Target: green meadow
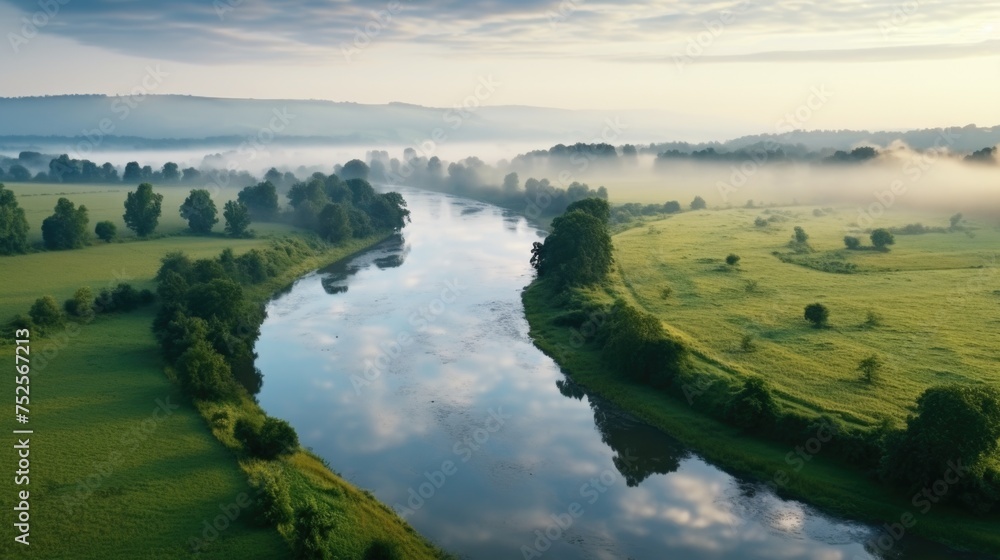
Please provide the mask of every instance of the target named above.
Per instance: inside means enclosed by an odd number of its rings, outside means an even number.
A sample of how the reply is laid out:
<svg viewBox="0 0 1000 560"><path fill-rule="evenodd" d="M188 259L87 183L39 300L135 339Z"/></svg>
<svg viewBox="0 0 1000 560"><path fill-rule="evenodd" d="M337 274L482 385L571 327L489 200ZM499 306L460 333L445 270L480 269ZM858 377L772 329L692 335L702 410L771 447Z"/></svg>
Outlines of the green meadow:
<svg viewBox="0 0 1000 560"><path fill-rule="evenodd" d="M16 424L12 405L7 429L32 428L29 486L2 485L8 505L20 489L30 490L30 549L7 538L0 547L0 557L60 559L151 558L291 558L290 530L256 523L253 508L245 505L255 497L247 476L262 468L279 470L292 484L293 506L314 498L337 513L339 522L329 542L335 558L360 558L375 539L393 542L407 559L440 558L445 556L369 493L350 485L309 452L302 451L266 465L242 458L230 432L209 419L220 411L196 405L182 395L166 370L151 328L156 306L125 314L100 315L95 319L43 337L34 332L31 339L32 357L30 423ZM0 259L0 322L5 323L16 314L25 314L38 296L53 295L60 303L84 285L96 291L126 281L138 289L154 288L153 277L166 253L181 250L193 258L215 257L227 246L237 254L268 246L272 237L298 234L295 228L278 224L253 224L256 239L230 239L218 233L202 237L186 234L177 210L189 188L155 188L164 195L162 223L151 240L133 238L120 220L125 193L135 187L9 185L25 208L35 241L40 241L40 223L61 195L89 208L91 225L107 218L117 222L122 240L107 244L94 239L84 250L43 251ZM378 236L346 242L308 259L269 282L249 290L258 301L266 301L271 294L308 271L341 259L381 241ZM0 363L15 364L13 340L0 337ZM0 468L11 476L17 469L17 455L12 451L0 457ZM15 381L11 374L0 383L0 390L13 397ZM8 506L0 518L10 528L16 513ZM246 400L241 409L262 415L255 402Z"/></svg>
<svg viewBox="0 0 1000 560"><path fill-rule="evenodd" d="M753 374L767 379L783 409L833 416L849 425L872 427L884 422L900 426L913 409L915 400L926 388L950 382L1000 383L998 330L1000 314L1000 223L970 218L963 231L896 236L890 252L845 250L843 236L868 237L851 222L856 214L828 210L815 214L813 206L685 212L667 218L640 222L613 236L615 267L603 285L575 290L591 301L609 304L619 297L657 316L668 331L691 349L691 372L734 382ZM912 509L911 497L876 482L843 458L819 451L801 471L791 472L786 458L790 445L758 439L704 414L691 404L621 376L606 365L598 347L579 344L579 335L558 323L564 312L546 279L534 282L522 295L533 340L581 384L679 439L709 460L764 482L773 482L777 491L851 518L874 522L893 521ZM939 505L918 520L914 532L939 541L996 553L1000 552L996 515L978 516L953 506ZM948 216L910 213L887 216L873 227L900 227L917 221L929 226L948 226ZM830 309L829 326L816 329L803 318L804 306L819 301ZM863 382L858 361L875 354L885 363L874 384ZM789 246L795 225L808 232L812 252L797 253ZM778 216L764 228L753 225L756 217ZM741 257L735 266L725 264L730 253ZM700 399L696 386L690 398Z"/></svg>

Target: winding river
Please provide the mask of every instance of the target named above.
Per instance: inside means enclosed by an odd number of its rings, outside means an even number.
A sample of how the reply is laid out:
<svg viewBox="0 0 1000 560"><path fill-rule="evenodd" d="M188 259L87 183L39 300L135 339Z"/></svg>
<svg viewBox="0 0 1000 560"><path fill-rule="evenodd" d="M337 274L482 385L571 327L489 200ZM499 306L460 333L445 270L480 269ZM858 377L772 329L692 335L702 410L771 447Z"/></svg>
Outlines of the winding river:
<svg viewBox="0 0 1000 560"><path fill-rule="evenodd" d="M800 503L778 498L761 484L733 477L674 440L574 385L553 361L531 345L519 293L532 279L528 249L544 234L521 217L489 205L425 191L402 190L413 216L403 234L345 262L303 277L270 303L257 350L265 382L258 401L269 414L289 420L307 445L353 483L372 492L438 545L466 559L773 559L958 558L966 556L929 543L903 539L884 554L864 544L878 534L873 527L828 516Z"/></svg>

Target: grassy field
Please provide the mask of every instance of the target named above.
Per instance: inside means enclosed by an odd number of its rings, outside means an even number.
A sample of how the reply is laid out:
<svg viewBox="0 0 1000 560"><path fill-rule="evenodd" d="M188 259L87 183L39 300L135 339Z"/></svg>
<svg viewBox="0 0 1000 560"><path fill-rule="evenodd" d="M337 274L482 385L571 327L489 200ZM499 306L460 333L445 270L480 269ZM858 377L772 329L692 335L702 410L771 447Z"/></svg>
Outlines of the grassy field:
<svg viewBox="0 0 1000 560"><path fill-rule="evenodd" d="M0 546L0 557L60 559L151 558L290 558L287 531L255 525L241 495L253 498L246 474L255 467L239 459L230 436L211 424L165 375L159 347L150 330L155 307L136 312L106 316L46 338L32 336L31 421L26 427L15 423L12 404L7 429L30 428L36 432L31 436L31 545L29 549L7 537ZM252 226L265 236L247 240L183 235L181 218L171 223L167 210L186 196L187 188L165 196L163 230L167 237L94 245L80 250L36 253L0 259L0 323L28 310L35 298L51 294L61 302L83 285L99 290L125 280L137 288L150 288L163 255L180 250L195 258L216 256L228 246L238 254L269 243L268 234L295 234L293 229L282 225ZM376 537L397 543L407 559L438 558L443 556L387 507L337 476L315 457L302 451L275 464L293 483L293 502L300 503L309 497L326 503L341 518L331 542L337 558L358 558ZM34 232L61 192L79 192L69 198L90 208L91 222L120 216L126 188L18 185L15 192L31 191L39 197L19 196ZM377 237L343 244L309 259L249 292L260 302L302 274L345 257L380 241ZM0 461L8 482L0 486L9 504L20 488L12 484L18 456L11 450ZM0 339L0 362L14 365L14 348L9 340ZM15 377L5 375L0 390L14 396ZM199 556L193 553L192 539L204 539L211 537ZM7 507L0 520L11 528L15 511ZM206 529L206 523L227 526L222 530ZM259 411L255 403L248 400L245 408ZM234 520L217 519L227 511Z"/></svg>
<svg viewBox="0 0 1000 560"><path fill-rule="evenodd" d="M921 392L931 386L954 381L1000 383L1000 347L995 334L1000 323L1000 229L996 223L970 222L967 231L898 236L890 252L842 250L844 234L868 236L852 228L853 214L833 211L814 216L812 206L776 209L740 209L688 212L638 225L613 236L615 265L608 285L583 291L591 300L609 303L618 296L658 316L666 328L693 350L692 368L697 372L736 379L757 374L769 380L784 408L836 415L849 424L870 427L884 420L901 425ZM789 446L748 438L740 431L712 419L682 401L623 378L605 366L596 348L578 348L568 328L555 326L551 320L561 312L544 282L535 282L523 296L535 344L555 358L580 383L684 441L710 460L767 482L788 469ZM821 453L779 490L835 512L862 520L893 520L912 508L909 498L873 482L853 466ZM915 531L934 539L1000 553L997 516L979 517L943 505L920 517ZM910 214L884 220L875 227L896 227L915 222L946 227L949 216ZM857 362L874 353L886 362L876 384L862 383ZM830 328L816 329L803 319L803 308L816 301L830 308ZM794 225L804 227L814 252L796 255L789 245ZM825 272L832 260L857 265L854 274ZM764 229L754 226L755 217L780 216ZM878 326L866 324L869 310L881 317ZM742 257L736 267L724 264L729 253ZM749 334L756 349L747 352L740 343Z"/></svg>
<svg viewBox="0 0 1000 560"><path fill-rule="evenodd" d="M774 383L786 405L834 413L851 423L870 425L885 419L903 421L917 396L929 386L955 381L1000 382L1000 347L994 335L1000 327L1000 228L997 223L972 222L967 232L897 235L890 252L844 250L843 237L851 228L854 215L846 212L814 216L810 207L768 210L781 219L762 229L752 223L762 209L687 212L615 235L616 285L636 303L658 316L701 357L703 366L730 375L760 374ZM887 364L875 386L861 382L857 362L874 353ZM802 318L805 305L818 301L830 308L830 328L815 329ZM909 214L882 221L878 227L893 227L915 222L947 226L947 216ZM814 254L794 255L788 246L794 225L806 229ZM820 270L830 261L856 264L856 274L841 274ZM752 336L756 351L744 352L739 345L746 334ZM869 310L881 317L880 326L866 324ZM735 268L724 264L729 253L742 257ZM778 251L797 262L784 262L771 253ZM868 244L867 235L853 231Z"/></svg>

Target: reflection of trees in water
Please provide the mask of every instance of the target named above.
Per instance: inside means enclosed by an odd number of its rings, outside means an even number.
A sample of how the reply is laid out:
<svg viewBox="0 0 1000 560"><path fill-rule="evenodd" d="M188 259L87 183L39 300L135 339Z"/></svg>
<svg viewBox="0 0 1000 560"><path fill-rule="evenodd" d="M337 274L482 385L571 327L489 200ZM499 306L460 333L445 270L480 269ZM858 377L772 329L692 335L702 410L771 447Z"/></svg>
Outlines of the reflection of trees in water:
<svg viewBox="0 0 1000 560"><path fill-rule="evenodd" d="M587 394L585 390L568 378L555 382L560 393L570 398L581 400L586 396L594 413L595 423L604 443L617 453L612 462L630 487L637 486L652 474L668 474L677 470L682 460L688 457L689 451L679 442L661 431L631 417L612 404L599 398Z"/></svg>
<svg viewBox="0 0 1000 560"><path fill-rule="evenodd" d="M382 270L399 267L404 263L410 249L405 243L402 235L396 234L369 251L346 262L339 262L318 271L321 276L321 285L326 292L332 295L348 292L348 278L373 265Z"/></svg>

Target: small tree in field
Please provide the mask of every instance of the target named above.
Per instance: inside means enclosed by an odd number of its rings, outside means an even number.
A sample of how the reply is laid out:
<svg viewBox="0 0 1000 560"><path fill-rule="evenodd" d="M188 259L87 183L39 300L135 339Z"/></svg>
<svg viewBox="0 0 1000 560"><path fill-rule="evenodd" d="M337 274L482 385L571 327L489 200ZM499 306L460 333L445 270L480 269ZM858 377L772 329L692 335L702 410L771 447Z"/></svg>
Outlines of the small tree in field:
<svg viewBox="0 0 1000 560"><path fill-rule="evenodd" d="M860 248L861 242L859 238L854 236L845 236L843 241L847 249L852 250L856 250Z"/></svg>
<svg viewBox="0 0 1000 560"><path fill-rule="evenodd" d="M125 211L123 218L128 228L133 230L139 237L144 237L153 232L158 224L158 220L161 214L162 194L153 193L151 183L143 183L138 186L136 191L128 193L126 201L124 205ZM126 168L126 177L129 172Z"/></svg>
<svg viewBox="0 0 1000 560"><path fill-rule="evenodd" d="M732 267L737 265L741 259L739 255L733 254L729 254L725 260L726 264Z"/></svg>
<svg viewBox="0 0 1000 560"><path fill-rule="evenodd" d="M873 354L860 361L857 369L861 374L864 381L870 384L875 382L883 366L881 359L877 355Z"/></svg>
<svg viewBox="0 0 1000 560"><path fill-rule="evenodd" d="M214 224L218 222L216 206L209 192L204 189L195 189L190 191L190 195L185 200L180 209L180 213L181 217L188 221L189 227L193 232L205 234L210 232Z"/></svg>
<svg viewBox="0 0 1000 560"><path fill-rule="evenodd" d="M249 207L241 201L228 201L224 206L223 215L225 219L225 231L230 235L234 237L241 237L245 235L250 224L250 216Z"/></svg>
<svg viewBox="0 0 1000 560"><path fill-rule="evenodd" d="M64 322L64 316L55 299L51 296L43 296L35 301L30 310L29 314L33 322L44 329L62 326Z"/></svg>
<svg viewBox="0 0 1000 560"><path fill-rule="evenodd" d="M806 306L804 312L805 319L813 323L814 327L819 328L826 326L829 318L829 311L827 307L819 303L814 303Z"/></svg>
<svg viewBox="0 0 1000 560"><path fill-rule="evenodd" d="M878 250L887 250L888 245L893 245L895 242L893 234L884 228L880 228L873 230L870 236L872 243Z"/></svg>
<svg viewBox="0 0 1000 560"><path fill-rule="evenodd" d="M99 239L109 243L117 237L117 227L113 222L105 220L97 223L95 229L95 233Z"/></svg>
<svg viewBox="0 0 1000 560"><path fill-rule="evenodd" d="M801 226L794 226L794 240L796 243L803 244L807 242L809 238L808 234L804 230Z"/></svg>
<svg viewBox="0 0 1000 560"><path fill-rule="evenodd" d="M689 205L692 210L698 210L707 208L707 204L705 200L700 196L696 196Z"/></svg>

